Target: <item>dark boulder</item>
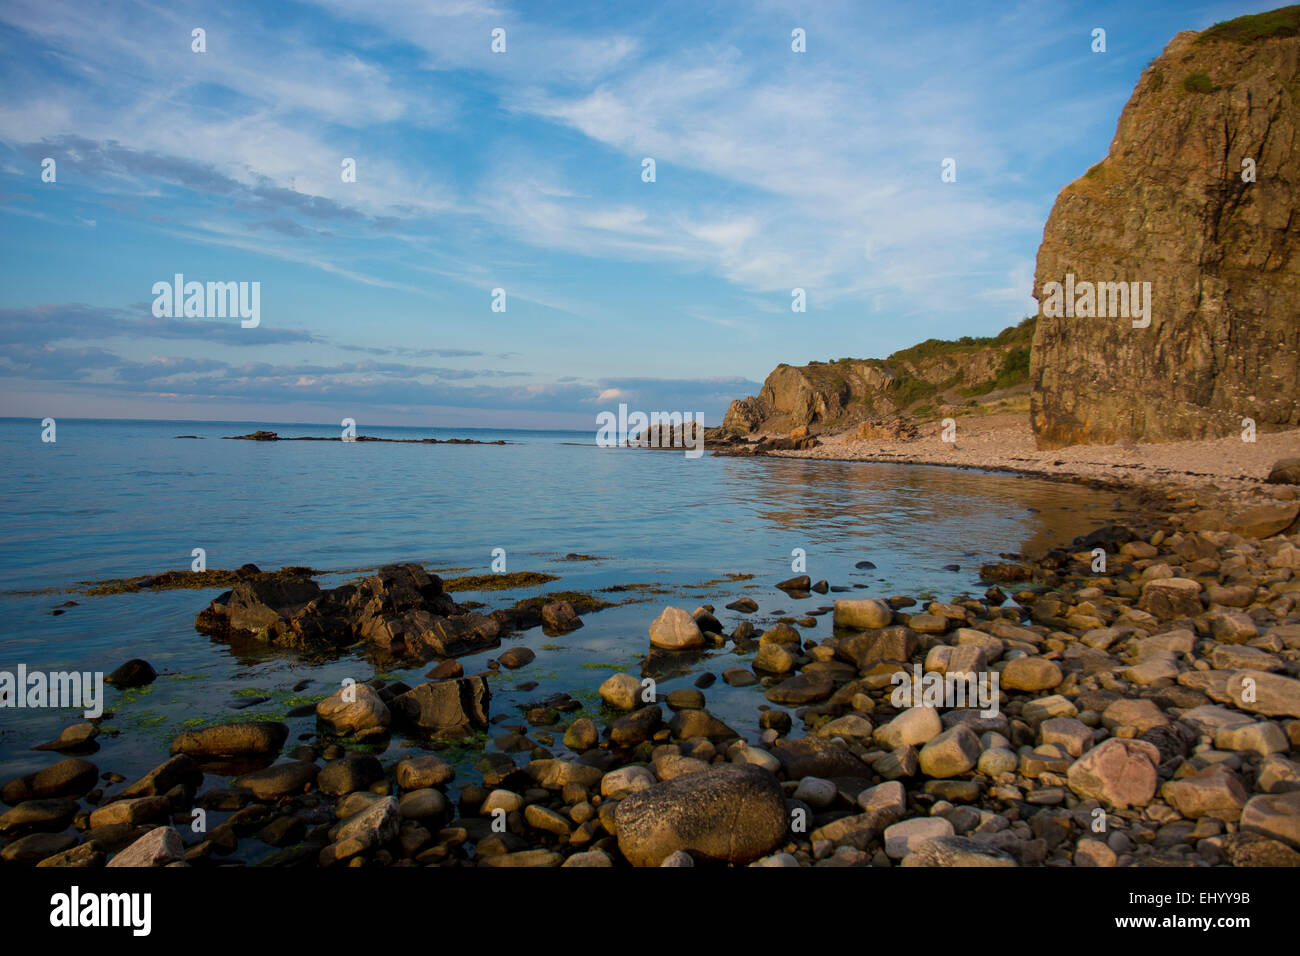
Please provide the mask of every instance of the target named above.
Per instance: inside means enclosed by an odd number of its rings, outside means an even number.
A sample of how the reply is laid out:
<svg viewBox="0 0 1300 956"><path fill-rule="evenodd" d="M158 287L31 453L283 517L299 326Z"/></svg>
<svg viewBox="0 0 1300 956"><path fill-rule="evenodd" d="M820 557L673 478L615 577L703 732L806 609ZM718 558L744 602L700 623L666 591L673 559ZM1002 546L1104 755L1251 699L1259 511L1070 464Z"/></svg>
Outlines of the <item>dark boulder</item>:
<svg viewBox="0 0 1300 956"><path fill-rule="evenodd" d="M487 681L482 675L456 679L424 683L394 699L392 703L393 714L410 725L433 736L464 737L471 735L475 730L486 730L488 726L491 694Z"/></svg>

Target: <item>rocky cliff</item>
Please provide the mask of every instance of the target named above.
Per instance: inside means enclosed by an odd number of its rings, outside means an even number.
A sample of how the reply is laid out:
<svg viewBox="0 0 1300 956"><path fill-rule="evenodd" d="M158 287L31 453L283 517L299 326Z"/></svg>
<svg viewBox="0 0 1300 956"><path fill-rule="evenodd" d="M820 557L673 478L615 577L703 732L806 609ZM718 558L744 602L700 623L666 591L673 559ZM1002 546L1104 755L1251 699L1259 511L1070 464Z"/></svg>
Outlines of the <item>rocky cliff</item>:
<svg viewBox="0 0 1300 956"><path fill-rule="evenodd" d="M781 365L768 376L758 395L731 402L719 432L730 435L785 434L803 427L811 433L908 412L925 416L941 404L958 403L997 392L1028 388L1029 352L1035 321L1032 317L994 337L942 341L931 339L882 359L842 359L799 366Z"/></svg>
<svg viewBox="0 0 1300 956"><path fill-rule="evenodd" d="M1297 138L1300 94L1300 6L1230 21L1200 33L1180 33L1142 74L1104 159L1060 193L1046 226L1037 259L1035 290L1041 313L1033 343L1031 416L1040 447L1131 439L1154 441L1222 436L1242 431L1245 417L1265 431L1300 426L1300 143ZM1142 317L1089 315L1086 301L1069 316L1050 314L1047 283L1151 283L1149 326Z"/></svg>

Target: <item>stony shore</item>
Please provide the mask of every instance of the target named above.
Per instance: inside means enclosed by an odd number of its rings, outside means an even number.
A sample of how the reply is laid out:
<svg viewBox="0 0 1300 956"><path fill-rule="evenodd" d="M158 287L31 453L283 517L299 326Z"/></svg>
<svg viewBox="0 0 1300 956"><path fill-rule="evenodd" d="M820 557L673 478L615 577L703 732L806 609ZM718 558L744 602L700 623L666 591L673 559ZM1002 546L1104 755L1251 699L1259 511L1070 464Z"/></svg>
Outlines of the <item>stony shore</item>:
<svg viewBox="0 0 1300 956"><path fill-rule="evenodd" d="M636 676L619 673L602 683L600 718L568 718L579 702L561 693L511 722L491 715L492 672L530 664L528 649L509 646L480 673L466 675L445 641L490 633L489 617L465 618L422 568L392 567L350 591L287 595L307 605L263 606L252 589L213 605L288 632L348 628L406 642L437 662L427 681L414 687L378 679L338 691L315 706L316 732L291 743L287 724L266 721L228 724L180 734L158 767L134 782L75 755L99 730L95 723L73 726L48 746L69 756L3 787L3 861L44 866L236 865L253 845L282 848L268 863L293 866L682 866L723 864L773 866L1115 866L1300 865L1300 513L1295 484L1266 485L1251 479L1147 483L1139 489L1143 517L1098 529L1062 549L984 567L985 594L922 605L904 594L834 601L835 635L819 642L801 637L799 619L756 630L753 591L722 608L661 608L648 627L648 656L677 655L700 673L693 688L660 695ZM998 677L995 713L940 700L896 703L894 674L918 669L936 677ZM389 737L455 736L492 725L504 732L467 780L437 753L384 761ZM755 723L733 728L709 713L706 692L716 681L756 687ZM499 615L502 634L542 617L578 627L573 608L548 605ZM752 656L751 666L713 674L697 653L729 644ZM782 603L844 588L825 582L783 581ZM138 661L114 677L119 684L148 680L153 668Z"/></svg>
<svg viewBox="0 0 1300 956"><path fill-rule="evenodd" d="M1273 464L1280 459L1300 456L1300 430L1256 434L1253 443L1234 437L1160 443L1124 443L1107 445L1083 445L1041 450L1037 448L1027 413L1005 412L955 417L955 442L942 441L942 420L920 424L917 437L905 440L861 440L857 428L818 437L818 444L812 448L770 451L771 456L836 460L896 462L943 465L1025 473L1050 477L1107 480L1133 485L1167 483L1196 487L1216 486L1233 491L1249 491L1266 479Z"/></svg>

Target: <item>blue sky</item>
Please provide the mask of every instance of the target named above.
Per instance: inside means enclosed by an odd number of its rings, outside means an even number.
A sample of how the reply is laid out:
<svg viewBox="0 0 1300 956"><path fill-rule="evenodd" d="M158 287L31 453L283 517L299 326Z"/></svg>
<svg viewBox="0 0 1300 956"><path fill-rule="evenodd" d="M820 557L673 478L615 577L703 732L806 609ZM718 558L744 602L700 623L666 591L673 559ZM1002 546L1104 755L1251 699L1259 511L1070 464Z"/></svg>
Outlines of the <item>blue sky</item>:
<svg viewBox="0 0 1300 956"><path fill-rule="evenodd" d="M715 424L731 399L753 393L775 364L883 355L929 337L993 334L1033 312L1033 261L1055 194L1104 155L1139 73L1176 33L1269 7L1237 2L1061 3L535 3L342 0L296 3L150 4L5 0L0 26L0 415L221 419L455 426L592 428L601 409L701 411ZM188 280L261 282L261 325L244 330L237 319L154 318L151 287L179 272ZM807 313L790 311L794 287L806 289ZM941 162L956 159L957 182L941 183ZM57 182L41 182L43 158L56 160ZM193 28L206 30L206 53L191 52ZM1090 51L1095 27L1106 29L1106 53ZM491 311L492 289L506 289L506 312ZM341 162L356 159L357 182L342 182ZM655 158L656 182L642 182L642 158ZM791 51L792 29L806 31L806 53ZM491 52L493 29L505 29L506 52Z"/></svg>

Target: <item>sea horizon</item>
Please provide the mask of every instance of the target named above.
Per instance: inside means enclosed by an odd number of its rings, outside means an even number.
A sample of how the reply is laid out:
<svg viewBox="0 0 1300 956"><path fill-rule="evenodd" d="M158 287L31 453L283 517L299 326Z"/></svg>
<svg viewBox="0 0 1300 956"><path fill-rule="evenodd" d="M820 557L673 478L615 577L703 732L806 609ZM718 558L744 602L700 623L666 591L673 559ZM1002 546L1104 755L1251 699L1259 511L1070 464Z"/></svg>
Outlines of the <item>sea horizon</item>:
<svg viewBox="0 0 1300 956"><path fill-rule="evenodd" d="M256 426L270 430L277 428L305 428L338 430L341 426L331 422L274 421L255 419L187 419L112 417L87 417L59 416L56 421L62 423L97 423L182 424L222 426ZM366 425L363 421L356 424L358 434L366 434L366 428L400 431L427 432L436 430L461 432L524 433L578 435L589 434L594 437L597 430L595 424L590 430L578 429L568 429L455 425L386 425L382 424ZM39 424L43 419L29 416L10 416L0 416L0 422L35 422Z"/></svg>

